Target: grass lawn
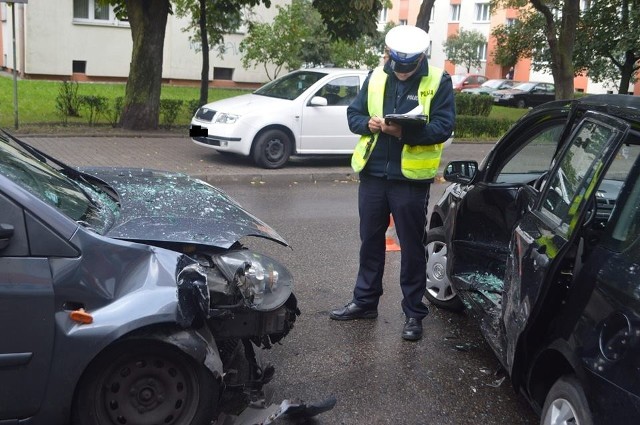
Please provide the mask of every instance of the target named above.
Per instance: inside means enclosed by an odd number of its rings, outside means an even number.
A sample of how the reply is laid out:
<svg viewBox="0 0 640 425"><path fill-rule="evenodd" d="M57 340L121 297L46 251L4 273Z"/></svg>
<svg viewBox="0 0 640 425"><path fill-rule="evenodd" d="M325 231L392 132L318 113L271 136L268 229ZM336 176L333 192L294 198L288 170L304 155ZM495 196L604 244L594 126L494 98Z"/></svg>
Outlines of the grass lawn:
<svg viewBox="0 0 640 425"><path fill-rule="evenodd" d="M24 126L29 127L41 125L62 125L62 119L56 108L56 99L59 95L62 83L58 81L24 80L18 80L18 115L20 127ZM183 127L189 124L192 114L188 107L189 102L199 99L199 87L193 87L162 85L161 99L172 99L183 100L183 105L173 125ZM0 80L0 127L10 129L14 128L14 85L12 75L1 75ZM102 96L107 98L111 109L116 97L124 97L125 91L125 83L78 83L77 96ZM209 102L250 92L249 90L239 89L216 88L209 90ZM68 117L68 123L74 125L88 125L88 112L86 108L80 110L80 117ZM96 123L103 126L109 124L109 118L105 116L98 116Z"/></svg>
<svg viewBox="0 0 640 425"><path fill-rule="evenodd" d="M18 80L18 113L20 132L62 133L72 131L79 128L86 132L88 128L88 111L86 107L80 109L80 117L67 117L68 126L63 126L63 120L56 108L56 101L63 85L60 81ZM175 99L183 101L183 105L173 125L174 128L183 129L189 124L192 114L188 105L199 98L199 87L193 87L162 85L161 99ZM0 128L14 130L14 122L13 77L8 74L0 74ZM78 83L77 96L102 96L107 98L111 110L117 97L123 97L125 93L125 83ZM526 113L528 109L521 109L497 106L493 106L490 118L507 118L514 121ZM251 91L242 89L213 88L209 90L209 102L250 92ZM97 117L95 126L102 129L112 127L108 116L102 115ZM163 125L163 119L161 115L159 124Z"/></svg>

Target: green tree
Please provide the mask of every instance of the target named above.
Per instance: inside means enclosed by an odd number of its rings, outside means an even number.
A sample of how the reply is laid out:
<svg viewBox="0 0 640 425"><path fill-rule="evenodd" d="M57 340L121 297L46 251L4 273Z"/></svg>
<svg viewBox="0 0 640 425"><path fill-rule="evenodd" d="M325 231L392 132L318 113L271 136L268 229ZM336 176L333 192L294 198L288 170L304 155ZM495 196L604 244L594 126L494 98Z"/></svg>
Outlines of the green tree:
<svg viewBox="0 0 640 425"><path fill-rule="evenodd" d="M208 102L209 77L210 68L209 63L209 51L216 49L220 58L224 52L224 35L236 31L242 23L242 16L243 8L259 5L261 0L173 0L175 4L175 11L177 16L182 17L188 16L192 19L182 31L192 33L189 40L200 46L199 50L202 55L200 94L199 106ZM262 0L266 6L270 8L270 0Z"/></svg>
<svg viewBox="0 0 640 425"><path fill-rule="evenodd" d="M543 70L549 59L542 56L549 51L546 47L546 40L543 33L544 23L542 15L532 10L522 10L518 19L511 25L497 25L492 32L492 36L496 38L496 48L493 52L492 56L495 63L504 67L508 67L515 66L518 60L525 58L533 58L532 68L535 70Z"/></svg>
<svg viewBox="0 0 640 425"><path fill-rule="evenodd" d="M576 41L577 26L580 19L580 0L491 0L491 9L502 8L518 8L523 15L519 20L526 21L527 17L539 17L535 15L539 14L544 23L541 29L547 47L546 51L538 51L537 54L548 55L548 65L553 76L556 90L556 99L572 99L574 94L574 81L575 71L573 63L573 58ZM526 9L527 4L535 9L535 14L527 14ZM538 33L530 33L529 35L532 39ZM533 28L527 24L523 24L523 28Z"/></svg>
<svg viewBox="0 0 640 425"><path fill-rule="evenodd" d="M637 32L640 27L640 2L636 0L592 0L589 7L584 13L583 18L579 26L579 31L583 36L579 37L576 45L575 60L576 68L588 72L589 77L597 82L616 81L620 93L626 94L629 90L630 83L635 82L640 63L640 37Z"/></svg>
<svg viewBox="0 0 640 425"><path fill-rule="evenodd" d="M481 33L475 30L468 31L461 29L459 33L450 35L443 44L448 60L457 65L464 66L469 73L471 67L481 67L481 62L479 54L480 49L487 43L485 36Z"/></svg>
<svg viewBox="0 0 640 425"><path fill-rule="evenodd" d="M269 79L275 79L282 69L293 69L301 67L304 63L313 64L322 64L328 62L330 55L330 42L320 15L307 0L293 0L290 5L282 6L276 6L278 13L271 24L256 22L249 22L249 29L246 37L240 44L240 49L243 53L242 62L244 68L255 67L261 63ZM267 65L276 65L272 73Z"/></svg>
<svg viewBox="0 0 640 425"><path fill-rule="evenodd" d="M342 39L354 41L363 36L370 36L375 37L377 32L377 25L378 17L383 7L391 7L391 0L313 0L312 4L316 10L320 13L331 38L334 39Z"/></svg>

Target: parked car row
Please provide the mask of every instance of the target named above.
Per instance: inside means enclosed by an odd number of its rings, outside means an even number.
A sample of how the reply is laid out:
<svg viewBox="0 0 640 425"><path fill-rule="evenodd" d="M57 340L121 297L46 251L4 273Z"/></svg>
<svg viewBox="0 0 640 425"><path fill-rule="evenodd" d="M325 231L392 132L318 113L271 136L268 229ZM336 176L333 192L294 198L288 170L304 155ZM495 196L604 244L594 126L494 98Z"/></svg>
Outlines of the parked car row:
<svg viewBox="0 0 640 425"><path fill-rule="evenodd" d="M516 84L520 82L507 79L492 79L484 82L479 87L471 88L465 88L461 90L462 93L477 94L490 94L497 90L507 89L512 88Z"/></svg>
<svg viewBox="0 0 640 425"><path fill-rule="evenodd" d="M537 106L547 102L555 100L555 87L553 83L537 82L522 82L512 87L491 92L495 103L501 106L514 106L519 108L523 108Z"/></svg>
<svg viewBox="0 0 640 425"><path fill-rule="evenodd" d="M473 160L447 163L444 178L451 183L433 208L427 236L428 266L427 299L436 306L454 310L466 309L479 323L483 335L510 376L514 388L523 394L541 416L541 424L632 424L640 419L640 388L637 377L640 355L640 187L640 97L619 95L597 95L571 101L554 101L535 108L519 120L496 144L480 164Z"/></svg>

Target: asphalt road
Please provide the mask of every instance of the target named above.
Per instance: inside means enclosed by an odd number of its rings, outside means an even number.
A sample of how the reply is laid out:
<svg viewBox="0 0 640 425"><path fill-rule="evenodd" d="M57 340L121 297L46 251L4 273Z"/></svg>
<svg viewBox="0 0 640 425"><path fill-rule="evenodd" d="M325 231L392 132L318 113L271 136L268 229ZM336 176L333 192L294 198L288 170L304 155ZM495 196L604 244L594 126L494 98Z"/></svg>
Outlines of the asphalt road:
<svg viewBox="0 0 640 425"><path fill-rule="evenodd" d="M218 185L250 211L274 227L290 244L292 248L285 248L271 242L250 238L244 243L283 262L294 275L296 293L302 313L290 335L264 356L276 366L276 375L269 387L271 402L299 398L306 401L316 401L335 395L337 403L334 409L306 422L279 420L282 424L401 424L424 425L455 424L536 424L537 420L531 408L515 393L474 322L465 314L456 314L432 308L424 323L425 337L416 343L401 340L400 334L404 320L400 305L401 295L398 283L400 252L388 252L384 282L385 291L379 307L379 317L375 320L336 322L328 318L329 310L350 301L356 272L359 243L356 196L357 183L349 181L226 183ZM441 192L442 184L433 186L432 194Z"/></svg>

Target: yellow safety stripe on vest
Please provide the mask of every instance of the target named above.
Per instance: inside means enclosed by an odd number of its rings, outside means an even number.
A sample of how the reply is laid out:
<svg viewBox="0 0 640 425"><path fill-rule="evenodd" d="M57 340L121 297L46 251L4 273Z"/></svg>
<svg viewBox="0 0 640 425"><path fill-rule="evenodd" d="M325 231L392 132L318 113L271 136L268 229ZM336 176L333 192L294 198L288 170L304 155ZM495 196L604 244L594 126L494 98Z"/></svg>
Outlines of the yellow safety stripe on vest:
<svg viewBox="0 0 640 425"><path fill-rule="evenodd" d="M406 178L423 180L435 177L440 162L441 154L444 145L441 143L436 145L416 146L404 145L401 160L401 172ZM382 116L383 112L384 89L386 84L387 74L383 71L383 67L377 67L372 73L369 81L368 96L368 111L370 116ZM423 108L423 113L429 118L430 106L431 102L439 86L443 71L437 67L429 66L429 76L422 77L418 92L419 103ZM355 172L360 172L365 166L371 152L375 146L379 133L372 135L362 135L352 154L351 166Z"/></svg>
<svg viewBox="0 0 640 425"><path fill-rule="evenodd" d="M384 91L387 75L383 70L383 67L376 67L372 73L369 81L368 94L368 110L369 116L375 116L382 117L383 113L383 109ZM356 172L360 172L365 166L371 152L374 149L379 133L361 136L355 148L351 161L352 169Z"/></svg>

